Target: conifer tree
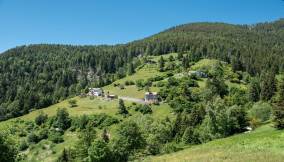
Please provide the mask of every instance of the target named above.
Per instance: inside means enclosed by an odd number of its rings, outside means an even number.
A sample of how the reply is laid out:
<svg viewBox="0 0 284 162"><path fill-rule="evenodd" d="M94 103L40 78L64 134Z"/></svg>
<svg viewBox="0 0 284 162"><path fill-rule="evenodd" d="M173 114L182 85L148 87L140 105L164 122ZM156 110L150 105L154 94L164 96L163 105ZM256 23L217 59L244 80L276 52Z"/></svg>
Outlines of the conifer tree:
<svg viewBox="0 0 284 162"><path fill-rule="evenodd" d="M259 101L260 97L260 90L261 92L259 80L258 78L254 78L252 79L251 80L249 86L249 92L248 90L249 99L254 102L255 102Z"/></svg>
<svg viewBox="0 0 284 162"><path fill-rule="evenodd" d="M278 99L279 101L283 101L284 99L284 79L283 75L280 79L278 87L278 92L279 98Z"/></svg>
<svg viewBox="0 0 284 162"><path fill-rule="evenodd" d="M119 105L118 109L119 109L118 113L121 114L125 115L129 113L128 112L126 108L123 100L121 99L119 99Z"/></svg>
<svg viewBox="0 0 284 162"><path fill-rule="evenodd" d="M261 94L260 96L262 100L266 100L266 101L271 99L275 93L276 89L276 87L275 74L273 72L269 71L265 72L264 71L261 75L261 85L260 83L261 90Z"/></svg>
<svg viewBox="0 0 284 162"><path fill-rule="evenodd" d="M164 71L165 63L165 61L162 55L159 60L159 71L162 72Z"/></svg>
<svg viewBox="0 0 284 162"><path fill-rule="evenodd" d="M135 73L135 71L133 63L129 63L128 66L128 75L133 75L131 74Z"/></svg>

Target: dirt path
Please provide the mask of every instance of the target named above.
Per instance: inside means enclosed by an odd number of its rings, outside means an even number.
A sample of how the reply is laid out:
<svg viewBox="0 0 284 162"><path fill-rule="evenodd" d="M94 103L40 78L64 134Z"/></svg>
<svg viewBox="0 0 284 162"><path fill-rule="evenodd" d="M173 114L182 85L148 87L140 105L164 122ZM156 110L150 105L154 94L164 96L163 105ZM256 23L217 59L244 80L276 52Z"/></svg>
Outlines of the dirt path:
<svg viewBox="0 0 284 162"><path fill-rule="evenodd" d="M117 98L127 101L129 101L142 104L145 104L145 101L142 99L135 98L124 96L120 96Z"/></svg>

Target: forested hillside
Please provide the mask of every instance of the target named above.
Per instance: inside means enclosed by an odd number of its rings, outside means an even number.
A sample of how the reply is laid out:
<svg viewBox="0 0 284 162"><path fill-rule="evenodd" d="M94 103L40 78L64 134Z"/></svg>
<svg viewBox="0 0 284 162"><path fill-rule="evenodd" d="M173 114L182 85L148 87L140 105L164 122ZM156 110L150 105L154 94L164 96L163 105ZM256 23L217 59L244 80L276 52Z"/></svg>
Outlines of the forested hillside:
<svg viewBox="0 0 284 162"><path fill-rule="evenodd" d="M31 110L46 107L62 100L70 96L74 96L83 92L89 86L103 86L123 77L127 74L132 73L136 67L140 65L140 59L135 59L139 56L148 55L159 55L173 52L186 53L190 56L188 61L196 61L202 58L216 58L231 64L234 71L246 71L253 75L258 75L264 70L269 71L267 75L273 75L283 70L284 62L284 20L280 20L275 22L252 25L234 25L219 23L200 23L188 24L177 26L145 39L136 41L121 45L109 46L81 46L59 45L51 45L43 44L18 47L7 51L0 55L0 121L25 114Z"/></svg>

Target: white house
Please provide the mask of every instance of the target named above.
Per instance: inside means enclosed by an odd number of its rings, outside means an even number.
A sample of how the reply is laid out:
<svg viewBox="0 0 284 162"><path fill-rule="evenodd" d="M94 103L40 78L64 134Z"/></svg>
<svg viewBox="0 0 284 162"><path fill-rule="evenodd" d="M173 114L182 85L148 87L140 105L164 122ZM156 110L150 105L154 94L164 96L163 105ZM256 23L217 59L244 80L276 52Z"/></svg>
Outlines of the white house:
<svg viewBox="0 0 284 162"><path fill-rule="evenodd" d="M88 95L91 96L102 96L103 92L104 91L100 88L89 88L89 92Z"/></svg>

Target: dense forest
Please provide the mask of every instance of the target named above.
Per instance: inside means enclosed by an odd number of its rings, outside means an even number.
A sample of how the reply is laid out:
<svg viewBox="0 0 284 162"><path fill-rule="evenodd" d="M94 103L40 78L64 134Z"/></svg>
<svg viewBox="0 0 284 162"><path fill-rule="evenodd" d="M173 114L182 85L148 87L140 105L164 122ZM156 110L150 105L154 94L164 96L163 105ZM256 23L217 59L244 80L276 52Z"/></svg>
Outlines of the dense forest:
<svg viewBox="0 0 284 162"><path fill-rule="evenodd" d="M4 120L25 114L34 109L39 109L51 105L71 96L74 96L86 91L86 87L93 86L100 87L109 84L115 80L119 79L132 72L135 67L139 66L140 62L138 58L145 55L160 55L173 52L187 53L191 56L189 61L196 61L202 58L216 58L231 64L234 71L245 71L253 76L268 77L283 71L284 65L284 20L279 20L275 22L250 25L234 25L219 23L199 23L187 24L171 28L155 35L144 39L120 45L110 46L103 45L99 46L87 46L53 45L43 44L17 47L9 50L0 55L0 120ZM267 100L272 97L266 94ZM270 72L260 74L264 70ZM258 99L259 96L254 97Z"/></svg>

